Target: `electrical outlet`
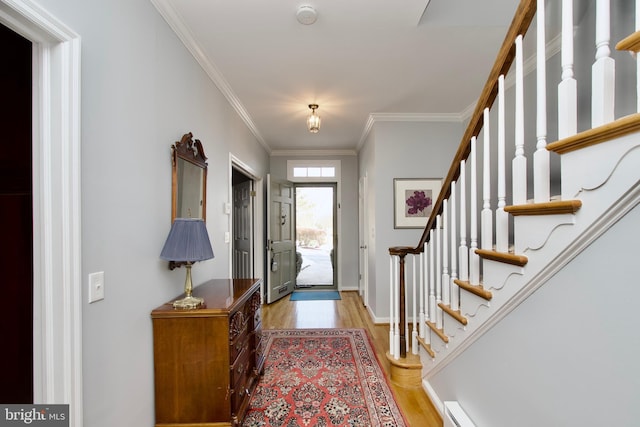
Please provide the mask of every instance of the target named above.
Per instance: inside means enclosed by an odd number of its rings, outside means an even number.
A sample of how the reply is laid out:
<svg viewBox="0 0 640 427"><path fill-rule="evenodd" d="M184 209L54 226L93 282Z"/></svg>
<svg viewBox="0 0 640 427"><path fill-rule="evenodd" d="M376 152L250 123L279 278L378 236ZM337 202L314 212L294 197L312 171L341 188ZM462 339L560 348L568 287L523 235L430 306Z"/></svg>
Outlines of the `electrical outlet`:
<svg viewBox="0 0 640 427"><path fill-rule="evenodd" d="M97 272L89 274L88 287L89 301L87 302L92 303L104 299L104 272Z"/></svg>

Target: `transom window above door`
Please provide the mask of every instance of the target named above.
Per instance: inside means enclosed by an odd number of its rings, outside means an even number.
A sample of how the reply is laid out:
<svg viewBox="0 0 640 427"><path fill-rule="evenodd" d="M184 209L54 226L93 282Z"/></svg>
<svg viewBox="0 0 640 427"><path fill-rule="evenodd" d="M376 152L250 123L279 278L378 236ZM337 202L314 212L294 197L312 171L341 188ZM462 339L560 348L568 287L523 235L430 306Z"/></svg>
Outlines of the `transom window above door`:
<svg viewBox="0 0 640 427"><path fill-rule="evenodd" d="M287 160L287 180L294 182L311 182L315 181L330 182L335 182L339 181L340 171L340 160Z"/></svg>

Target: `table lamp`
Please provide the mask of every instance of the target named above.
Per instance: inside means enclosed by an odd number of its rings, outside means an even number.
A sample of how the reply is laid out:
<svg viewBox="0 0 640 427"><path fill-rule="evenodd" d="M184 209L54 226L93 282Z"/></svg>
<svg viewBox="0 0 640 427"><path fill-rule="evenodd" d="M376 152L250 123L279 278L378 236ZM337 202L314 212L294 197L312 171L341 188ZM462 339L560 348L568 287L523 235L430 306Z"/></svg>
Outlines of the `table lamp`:
<svg viewBox="0 0 640 427"><path fill-rule="evenodd" d="M195 309L204 305L204 299L192 296L192 290L191 267L194 262L201 261L214 258L214 256L205 223L202 219L190 218L176 218L173 223L165 244L159 257L165 261L181 262L185 263L186 270L185 291L185 297L174 302L173 307L177 309Z"/></svg>

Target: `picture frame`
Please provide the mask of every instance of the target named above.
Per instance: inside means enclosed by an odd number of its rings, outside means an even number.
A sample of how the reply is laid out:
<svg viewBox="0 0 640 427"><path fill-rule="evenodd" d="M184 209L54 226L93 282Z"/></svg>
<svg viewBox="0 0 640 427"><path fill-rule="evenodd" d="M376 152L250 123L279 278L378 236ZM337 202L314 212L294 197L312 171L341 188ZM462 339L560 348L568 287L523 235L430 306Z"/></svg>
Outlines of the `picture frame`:
<svg viewBox="0 0 640 427"><path fill-rule="evenodd" d="M424 228L431 214L433 206L439 195L442 185L442 178L394 178L394 229L401 229Z"/></svg>

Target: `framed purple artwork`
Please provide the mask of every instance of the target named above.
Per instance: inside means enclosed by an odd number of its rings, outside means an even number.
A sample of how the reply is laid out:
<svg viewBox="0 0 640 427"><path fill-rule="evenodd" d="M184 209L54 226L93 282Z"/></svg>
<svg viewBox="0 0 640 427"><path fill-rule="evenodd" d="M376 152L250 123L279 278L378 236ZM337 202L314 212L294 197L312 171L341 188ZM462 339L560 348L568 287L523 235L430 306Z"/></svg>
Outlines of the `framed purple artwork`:
<svg viewBox="0 0 640 427"><path fill-rule="evenodd" d="M431 213L433 205L440 194L442 179L430 179L394 178L394 228L398 229L403 228L424 228Z"/></svg>

